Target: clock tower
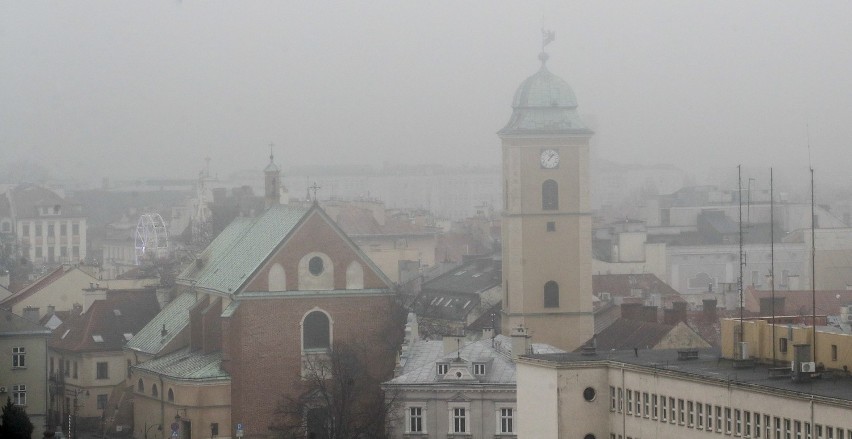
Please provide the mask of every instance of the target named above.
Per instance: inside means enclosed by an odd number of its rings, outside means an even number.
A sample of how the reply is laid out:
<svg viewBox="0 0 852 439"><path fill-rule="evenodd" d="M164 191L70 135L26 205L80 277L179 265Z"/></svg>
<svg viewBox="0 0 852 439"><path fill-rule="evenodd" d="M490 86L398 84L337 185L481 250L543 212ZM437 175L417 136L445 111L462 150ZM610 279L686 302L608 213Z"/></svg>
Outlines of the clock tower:
<svg viewBox="0 0 852 439"><path fill-rule="evenodd" d="M541 69L521 84L514 95L512 115L508 123L498 134L502 141L504 209L502 221L503 333L508 335L511 329L523 326L532 338L532 342L545 343L570 351L576 349L593 336L591 226L589 195L589 142L593 134L579 117L575 95L567 83L546 68L547 53L540 53Z"/></svg>

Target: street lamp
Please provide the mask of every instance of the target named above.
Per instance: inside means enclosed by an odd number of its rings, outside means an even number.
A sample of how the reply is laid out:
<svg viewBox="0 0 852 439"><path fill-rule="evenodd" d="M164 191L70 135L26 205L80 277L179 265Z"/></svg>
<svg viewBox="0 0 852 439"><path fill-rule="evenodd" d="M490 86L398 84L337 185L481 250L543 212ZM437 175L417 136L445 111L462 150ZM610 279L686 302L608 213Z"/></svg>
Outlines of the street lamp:
<svg viewBox="0 0 852 439"><path fill-rule="evenodd" d="M76 438L77 434L78 414L77 416L79 407L78 398L80 394L85 393L86 398L90 395L88 390L80 389L75 389L67 391L69 395L73 395L74 399L73 414L73 419L71 414L69 414L69 439Z"/></svg>

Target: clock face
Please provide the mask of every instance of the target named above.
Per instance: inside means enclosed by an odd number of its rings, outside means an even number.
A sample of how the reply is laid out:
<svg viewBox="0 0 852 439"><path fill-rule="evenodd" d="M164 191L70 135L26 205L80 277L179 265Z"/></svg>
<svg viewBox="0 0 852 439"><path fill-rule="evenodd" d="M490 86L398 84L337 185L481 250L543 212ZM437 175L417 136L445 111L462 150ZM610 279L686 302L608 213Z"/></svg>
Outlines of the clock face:
<svg viewBox="0 0 852 439"><path fill-rule="evenodd" d="M556 168L559 164L560 158L559 154L556 150L550 149L546 149L541 152L540 160L542 168L551 169Z"/></svg>

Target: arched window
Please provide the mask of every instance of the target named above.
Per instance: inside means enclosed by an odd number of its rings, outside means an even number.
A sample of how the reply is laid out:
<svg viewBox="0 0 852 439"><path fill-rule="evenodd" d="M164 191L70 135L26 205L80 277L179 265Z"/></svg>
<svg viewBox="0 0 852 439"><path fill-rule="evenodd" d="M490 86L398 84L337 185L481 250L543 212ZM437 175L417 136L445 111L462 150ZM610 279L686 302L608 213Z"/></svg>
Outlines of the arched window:
<svg viewBox="0 0 852 439"><path fill-rule="evenodd" d="M174 394L173 389L170 388L168 391L167 398L169 402L174 402Z"/></svg>
<svg viewBox="0 0 852 439"><path fill-rule="evenodd" d="M145 392L144 391L144 384L142 379L141 378L138 380L137 387L137 391L141 393Z"/></svg>
<svg viewBox="0 0 852 439"><path fill-rule="evenodd" d="M286 291L286 276L285 271L281 264L276 263L269 269L268 276L268 291Z"/></svg>
<svg viewBox="0 0 852 439"><path fill-rule="evenodd" d="M354 261L347 267L346 273L346 289L364 289L364 275L362 266L358 262Z"/></svg>
<svg viewBox="0 0 852 439"><path fill-rule="evenodd" d="M553 281L550 281L545 284L544 289L544 308L554 308L559 307L559 287L557 283Z"/></svg>
<svg viewBox="0 0 852 439"><path fill-rule="evenodd" d="M542 210L558 210L558 185L556 181L548 179L542 183Z"/></svg>
<svg viewBox="0 0 852 439"><path fill-rule="evenodd" d="M153 384L152 387L152 396L157 397L158 397L158 389L156 384Z"/></svg>
<svg viewBox="0 0 852 439"><path fill-rule="evenodd" d="M306 315L303 321L303 350L314 350L329 349L331 345L330 340L330 322L328 317L323 311L313 311Z"/></svg>

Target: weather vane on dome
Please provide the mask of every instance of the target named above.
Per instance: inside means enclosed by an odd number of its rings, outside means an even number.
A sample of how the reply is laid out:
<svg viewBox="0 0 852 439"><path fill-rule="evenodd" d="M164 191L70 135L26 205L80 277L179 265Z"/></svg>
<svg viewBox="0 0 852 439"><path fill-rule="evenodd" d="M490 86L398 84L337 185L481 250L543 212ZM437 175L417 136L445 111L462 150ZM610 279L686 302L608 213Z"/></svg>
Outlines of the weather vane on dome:
<svg viewBox="0 0 852 439"><path fill-rule="evenodd" d="M547 45L555 40L556 36L555 31L542 28L541 30L542 34L542 51L539 56L543 66L547 60L549 56L544 50Z"/></svg>

